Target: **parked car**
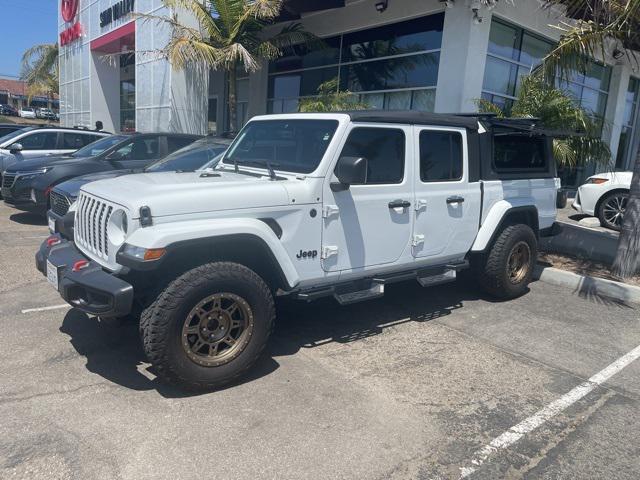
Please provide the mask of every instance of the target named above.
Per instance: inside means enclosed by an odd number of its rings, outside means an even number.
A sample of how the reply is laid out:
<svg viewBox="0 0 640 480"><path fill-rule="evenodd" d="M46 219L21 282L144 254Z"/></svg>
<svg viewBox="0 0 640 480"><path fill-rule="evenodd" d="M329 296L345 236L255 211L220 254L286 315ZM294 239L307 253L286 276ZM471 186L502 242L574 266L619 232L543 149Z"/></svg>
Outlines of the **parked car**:
<svg viewBox="0 0 640 480"><path fill-rule="evenodd" d="M29 127L30 125L19 124L11 123L0 123L0 144L2 141L2 137L19 130Z"/></svg>
<svg viewBox="0 0 640 480"><path fill-rule="evenodd" d="M622 226L633 174L632 172L609 172L597 174L588 178L584 184L578 188L572 207L580 213L592 216L598 217L602 226L619 232Z"/></svg>
<svg viewBox="0 0 640 480"><path fill-rule="evenodd" d="M0 115L9 116L18 116L18 110L11 106L12 105L4 104L0 104Z"/></svg>
<svg viewBox="0 0 640 480"><path fill-rule="evenodd" d="M275 294L305 301L332 295L341 305L382 296L388 283L415 278L423 287L454 281L459 271L472 265L482 287L497 298L510 299L526 293L536 260L538 237L555 233L556 173L551 141L533 119L505 120L489 117L400 112L363 111L348 113L289 114L253 117L244 127L213 171L134 174L84 185L76 202L73 242L54 234L43 243L36 257L37 267L66 301L88 314L112 317L130 315L138 306L143 309L139 326L146 355L160 378L190 389L216 388L243 375L259 358L273 329Z"/></svg>
<svg viewBox="0 0 640 480"><path fill-rule="evenodd" d="M9 166L17 162L36 157L68 154L103 137L110 135L110 133L49 126L33 126L14 131L0 139L0 180Z"/></svg>
<svg viewBox="0 0 640 480"><path fill-rule="evenodd" d="M30 118L34 119L38 117L36 117L36 113L34 109L30 107L24 107L19 110L19 116L23 118Z"/></svg>
<svg viewBox="0 0 640 480"><path fill-rule="evenodd" d="M19 209L44 215L48 209L49 195L52 188L63 181L85 174L126 169L132 170L139 169L191 143L201 137L196 135L155 133L151 134L114 135L92 143L72 154L56 157L41 157L28 160L10 166L5 172L2 187L2 194L5 203Z"/></svg>
<svg viewBox="0 0 640 480"><path fill-rule="evenodd" d="M38 108L36 111L36 116L37 118L53 120L55 119L55 115L51 109L47 108Z"/></svg>
<svg viewBox="0 0 640 480"><path fill-rule="evenodd" d="M212 136L207 136L149 165L143 169L131 170L127 169L107 171L80 176L60 183L51 190L49 197L48 225L52 233L58 232L66 238L72 239L73 212L68 213L71 206L75 201L82 186L93 181L109 179L128 174L146 172L150 173L178 171L182 172L209 169L215 166L232 141L228 138Z"/></svg>

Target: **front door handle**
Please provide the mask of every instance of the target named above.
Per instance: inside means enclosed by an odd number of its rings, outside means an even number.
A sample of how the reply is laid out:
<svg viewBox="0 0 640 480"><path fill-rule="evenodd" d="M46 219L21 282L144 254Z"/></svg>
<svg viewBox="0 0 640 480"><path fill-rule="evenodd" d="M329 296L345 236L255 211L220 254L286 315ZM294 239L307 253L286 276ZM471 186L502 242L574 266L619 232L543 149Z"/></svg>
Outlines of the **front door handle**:
<svg viewBox="0 0 640 480"><path fill-rule="evenodd" d="M389 209L402 208L408 208L411 206L411 202L410 202L406 200L395 200L388 203L388 205Z"/></svg>
<svg viewBox="0 0 640 480"><path fill-rule="evenodd" d="M450 196L452 197L448 197L446 201L448 205L449 204L458 203L463 203L464 201L464 197L458 196Z"/></svg>

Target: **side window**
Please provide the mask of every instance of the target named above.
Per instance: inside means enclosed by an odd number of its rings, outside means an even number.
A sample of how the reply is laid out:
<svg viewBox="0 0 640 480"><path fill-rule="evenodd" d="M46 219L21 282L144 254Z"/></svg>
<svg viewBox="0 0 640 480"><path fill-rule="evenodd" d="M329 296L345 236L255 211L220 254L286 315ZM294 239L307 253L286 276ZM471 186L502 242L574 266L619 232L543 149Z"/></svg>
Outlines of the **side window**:
<svg viewBox="0 0 640 480"><path fill-rule="evenodd" d="M493 164L496 172L503 173L534 171L544 171L548 168L545 150L545 141L543 137L533 137L522 135L495 135L494 139Z"/></svg>
<svg viewBox="0 0 640 480"><path fill-rule="evenodd" d="M72 132L64 132L63 135L63 149L72 149L76 150L92 142L95 137L90 135Z"/></svg>
<svg viewBox="0 0 640 480"><path fill-rule="evenodd" d="M82 134L82 138L83 146L85 146L98 140L104 138L104 136L94 135Z"/></svg>
<svg viewBox="0 0 640 480"><path fill-rule="evenodd" d="M138 138L134 140L131 146L131 150L128 156L129 159L134 160L147 160L159 158L159 137L148 137L146 138Z"/></svg>
<svg viewBox="0 0 640 480"><path fill-rule="evenodd" d="M32 150L55 150L57 141L57 132L37 132L22 138L17 142L22 144L23 150L27 151Z"/></svg>
<svg viewBox="0 0 640 480"><path fill-rule="evenodd" d="M188 145L192 143L194 139L187 137L173 137L169 136L167 139L167 143L168 153L171 153Z"/></svg>
<svg viewBox="0 0 640 480"><path fill-rule="evenodd" d="M368 167L366 184L392 184L401 183L404 175L405 157L405 136L404 131L399 129L358 127L351 131L340 156L363 157L367 159Z"/></svg>
<svg viewBox="0 0 640 480"><path fill-rule="evenodd" d="M458 132L432 131L424 130L420 132L419 140L420 158L420 177L422 182L436 182L461 180L463 172L463 160L462 135Z"/></svg>

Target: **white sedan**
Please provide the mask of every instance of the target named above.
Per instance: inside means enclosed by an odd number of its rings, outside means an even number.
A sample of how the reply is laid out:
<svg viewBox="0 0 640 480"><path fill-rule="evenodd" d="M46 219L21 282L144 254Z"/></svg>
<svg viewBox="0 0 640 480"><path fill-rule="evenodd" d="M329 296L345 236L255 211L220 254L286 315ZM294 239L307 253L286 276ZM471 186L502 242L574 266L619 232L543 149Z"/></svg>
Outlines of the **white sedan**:
<svg viewBox="0 0 640 480"><path fill-rule="evenodd" d="M27 107L19 110L19 116L23 118L32 118L34 119L38 117L36 117L36 113L34 109L29 107Z"/></svg>
<svg viewBox="0 0 640 480"><path fill-rule="evenodd" d="M632 177L632 172L608 172L594 175L588 178L585 184L579 187L572 207L579 212L584 214L598 217L602 226L608 228L619 231L621 228L629 194Z"/></svg>

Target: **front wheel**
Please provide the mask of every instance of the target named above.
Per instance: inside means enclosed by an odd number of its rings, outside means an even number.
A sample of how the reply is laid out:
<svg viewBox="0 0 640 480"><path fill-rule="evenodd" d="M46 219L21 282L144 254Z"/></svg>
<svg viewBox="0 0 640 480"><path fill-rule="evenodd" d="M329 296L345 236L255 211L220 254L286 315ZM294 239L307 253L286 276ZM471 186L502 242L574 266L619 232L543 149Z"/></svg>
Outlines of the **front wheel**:
<svg viewBox="0 0 640 480"><path fill-rule="evenodd" d="M156 300L142 315L141 330L144 351L160 377L169 382L191 390L208 390L222 386L235 380L252 367L264 349L273 327L275 312L273 297L267 285L256 273L244 266L234 263L216 262L201 266L187 272L169 284Z"/></svg>
<svg viewBox="0 0 640 480"><path fill-rule="evenodd" d="M621 231L629 195L628 192L620 191L608 193L600 203L597 214L601 224L601 226L617 231Z"/></svg>
<svg viewBox="0 0 640 480"><path fill-rule="evenodd" d="M476 272L480 286L489 294L499 299L510 299L518 297L526 293L527 287L531 280L537 259L537 239L533 231L528 225L517 224L506 227L499 235L488 251L476 259Z"/></svg>

